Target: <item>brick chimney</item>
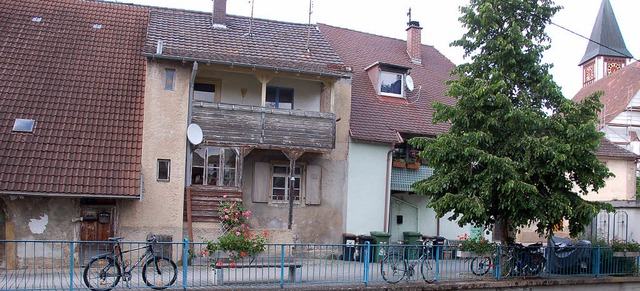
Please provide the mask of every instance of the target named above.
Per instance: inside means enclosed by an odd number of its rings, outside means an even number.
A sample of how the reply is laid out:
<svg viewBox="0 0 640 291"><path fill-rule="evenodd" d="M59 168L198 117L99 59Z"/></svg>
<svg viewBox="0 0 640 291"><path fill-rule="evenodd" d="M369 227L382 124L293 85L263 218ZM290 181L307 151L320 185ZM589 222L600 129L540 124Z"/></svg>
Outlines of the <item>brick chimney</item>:
<svg viewBox="0 0 640 291"><path fill-rule="evenodd" d="M220 28L225 29L226 27L226 7L227 1L225 0L212 0L213 2L212 17L212 27L215 28Z"/></svg>
<svg viewBox="0 0 640 291"><path fill-rule="evenodd" d="M422 64L421 47L421 32L422 28L418 21L409 21L408 24L408 28L406 29L407 33L407 52L412 62L418 64Z"/></svg>

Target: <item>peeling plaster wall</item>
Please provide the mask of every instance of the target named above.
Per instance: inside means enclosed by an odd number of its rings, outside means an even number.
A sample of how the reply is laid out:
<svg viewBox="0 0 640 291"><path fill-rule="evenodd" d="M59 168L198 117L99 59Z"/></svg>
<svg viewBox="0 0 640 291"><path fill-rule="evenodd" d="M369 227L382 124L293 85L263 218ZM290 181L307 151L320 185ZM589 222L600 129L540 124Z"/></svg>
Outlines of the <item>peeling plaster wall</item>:
<svg viewBox="0 0 640 291"><path fill-rule="evenodd" d="M6 207L6 223L13 225L11 234L7 234L7 237L12 237L18 240L80 240L80 222L71 222L80 216L80 207L79 199L54 197L33 197L25 196L10 195L1 197Z"/></svg>
<svg viewBox="0 0 640 291"><path fill-rule="evenodd" d="M172 235L174 243L182 240L184 188L186 145L186 137L189 83L192 65L176 62L152 61L147 62L144 107L143 148L142 155L142 173L144 177L144 190L141 200L129 200L120 202L120 227L117 231L118 235L125 236L128 241L144 241L148 233L152 232L159 235ZM157 159L170 159L170 182L157 181ZM165 68L175 69L175 90L164 90L164 80Z"/></svg>

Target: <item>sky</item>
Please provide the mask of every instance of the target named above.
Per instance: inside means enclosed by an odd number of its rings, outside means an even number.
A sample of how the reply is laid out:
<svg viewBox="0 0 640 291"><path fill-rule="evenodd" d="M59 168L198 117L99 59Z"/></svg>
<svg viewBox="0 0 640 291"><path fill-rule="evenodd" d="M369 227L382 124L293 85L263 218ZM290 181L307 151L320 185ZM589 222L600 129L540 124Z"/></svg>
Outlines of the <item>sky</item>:
<svg viewBox="0 0 640 291"><path fill-rule="evenodd" d="M463 58L463 49L448 46L453 41L460 38L465 31L458 19L460 15L459 6L468 4L468 0L313 0L311 19L311 23L321 23L399 39L406 40L407 12L411 7L412 20L419 21L422 28L422 43L436 48L454 63L460 64L471 60ZM572 98L582 86L582 73L578 64L584 54L588 40L551 24L546 30L551 38L551 47L544 55L543 62L553 64L551 72L556 83L561 86L565 97ZM585 37L589 37L602 0L555 0L556 4L565 7L554 16L552 21ZM257 18L299 23L309 23L309 0L253 0L253 15ZM636 58L640 58L640 38L635 30L635 24L640 6L640 0L610 0L628 50ZM211 12L212 0L116 0L119 2ZM233 15L250 16L252 8L251 0L227 0L227 13Z"/></svg>

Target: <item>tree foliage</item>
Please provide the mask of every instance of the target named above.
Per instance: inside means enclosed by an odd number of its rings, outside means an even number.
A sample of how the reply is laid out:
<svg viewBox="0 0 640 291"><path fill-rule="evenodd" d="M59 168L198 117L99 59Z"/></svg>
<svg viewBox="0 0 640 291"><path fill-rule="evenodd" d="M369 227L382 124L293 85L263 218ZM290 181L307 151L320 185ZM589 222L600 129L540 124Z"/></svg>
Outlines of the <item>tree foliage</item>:
<svg viewBox="0 0 640 291"><path fill-rule="evenodd" d="M596 191L604 186L604 179L612 175L595 155L603 134L597 131L597 113L602 106L598 99L602 92L595 94L578 103L565 99L549 72L550 65L541 63L542 54L549 46L550 40L544 31L552 16L561 8L549 0L470 0L469 5L460 8L462 15L459 19L468 30L461 38L451 44L463 48L471 62L458 66L453 73L457 78L449 82L448 96L458 99L455 105L435 104L434 122L447 122L451 124L449 132L434 139L412 139L411 143L424 149L420 154L435 170L434 175L413 185L418 193L429 195L432 199L430 205L440 218L450 211L461 226L468 223L491 229L496 222L511 230L535 224L539 233L548 235L561 220L568 220L570 233L576 236L600 209L612 210L611 206L604 203L584 201L581 196L591 190ZM509 232L505 231L504 242Z"/></svg>

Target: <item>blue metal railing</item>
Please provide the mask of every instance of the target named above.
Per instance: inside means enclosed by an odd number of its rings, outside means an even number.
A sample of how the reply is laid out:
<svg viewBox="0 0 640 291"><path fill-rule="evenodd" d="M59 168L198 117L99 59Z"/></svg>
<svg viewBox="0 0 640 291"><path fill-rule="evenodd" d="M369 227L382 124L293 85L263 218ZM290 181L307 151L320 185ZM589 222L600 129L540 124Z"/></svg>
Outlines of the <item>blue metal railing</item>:
<svg viewBox="0 0 640 291"><path fill-rule="evenodd" d="M385 254L394 253L405 254L410 263L416 265L413 274L405 274L404 281L422 281L420 265L416 262L425 249L415 245L378 245L367 243L357 245L335 244L267 244L265 250L258 257L232 261L225 260L225 254L220 252L211 253L206 250L206 243L184 241L177 243L166 242L158 243L158 253L171 258L177 265L177 279L173 286L180 288L232 289L239 286L270 286L283 288L297 285L342 284L361 284L386 283L381 274L381 260ZM500 280L522 277L539 277L554 278L566 276L638 276L638 258L635 253L614 252L611 248L601 246L565 248L551 247L539 248L531 253L515 247L498 247L494 253L481 255L461 252L454 246L436 246L427 250L435 263L435 279L440 282L455 281L471 281L480 278ZM108 250L111 243L105 242L71 241L27 241L5 240L0 242L1 253L5 256L0 258L0 290L86 290L83 278L84 267L92 257ZM141 266L132 272L128 283L130 288L148 288L141 278ZM125 254L125 259L131 267L144 252L145 248ZM143 247L147 242L122 242L124 250ZM122 279L117 288L126 286Z"/></svg>

